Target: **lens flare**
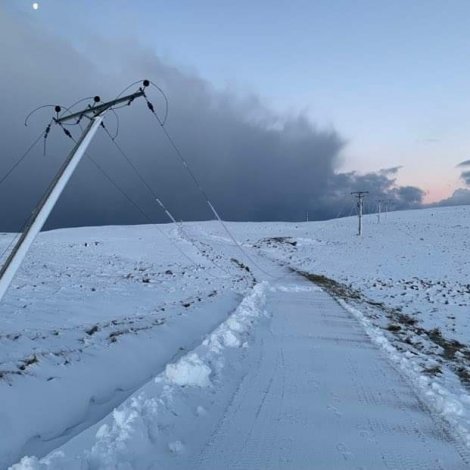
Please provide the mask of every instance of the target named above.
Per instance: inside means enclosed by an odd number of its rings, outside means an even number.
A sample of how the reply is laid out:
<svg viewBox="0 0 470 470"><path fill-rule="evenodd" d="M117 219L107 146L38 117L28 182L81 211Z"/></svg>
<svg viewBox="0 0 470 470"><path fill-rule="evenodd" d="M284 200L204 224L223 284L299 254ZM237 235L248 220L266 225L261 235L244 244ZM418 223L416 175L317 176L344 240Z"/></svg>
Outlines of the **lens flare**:
<svg viewBox="0 0 470 470"><path fill-rule="evenodd" d="M32 7L34 10L38 10L39 6L39 3L38 2L34 2L32 5Z"/></svg>

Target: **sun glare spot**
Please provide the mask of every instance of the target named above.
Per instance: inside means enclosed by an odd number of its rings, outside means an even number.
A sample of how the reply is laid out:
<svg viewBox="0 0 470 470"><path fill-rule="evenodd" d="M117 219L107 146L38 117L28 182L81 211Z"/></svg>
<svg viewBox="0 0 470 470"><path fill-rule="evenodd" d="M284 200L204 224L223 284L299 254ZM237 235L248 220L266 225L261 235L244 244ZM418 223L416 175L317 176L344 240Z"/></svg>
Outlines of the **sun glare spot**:
<svg viewBox="0 0 470 470"><path fill-rule="evenodd" d="M38 2L34 2L32 5L32 7L34 10L38 10L39 6L39 3Z"/></svg>

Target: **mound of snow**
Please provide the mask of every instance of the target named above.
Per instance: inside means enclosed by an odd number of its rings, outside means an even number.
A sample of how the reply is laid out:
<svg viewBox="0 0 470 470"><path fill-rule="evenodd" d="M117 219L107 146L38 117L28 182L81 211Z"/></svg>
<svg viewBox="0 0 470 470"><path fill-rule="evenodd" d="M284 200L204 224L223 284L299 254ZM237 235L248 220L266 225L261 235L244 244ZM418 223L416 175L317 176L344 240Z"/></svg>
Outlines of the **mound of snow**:
<svg viewBox="0 0 470 470"><path fill-rule="evenodd" d="M210 385L210 381L209 377L211 373L211 369L200 359L196 353L193 353L173 364L169 364L166 366L165 375L168 382L181 386L191 386L206 387Z"/></svg>

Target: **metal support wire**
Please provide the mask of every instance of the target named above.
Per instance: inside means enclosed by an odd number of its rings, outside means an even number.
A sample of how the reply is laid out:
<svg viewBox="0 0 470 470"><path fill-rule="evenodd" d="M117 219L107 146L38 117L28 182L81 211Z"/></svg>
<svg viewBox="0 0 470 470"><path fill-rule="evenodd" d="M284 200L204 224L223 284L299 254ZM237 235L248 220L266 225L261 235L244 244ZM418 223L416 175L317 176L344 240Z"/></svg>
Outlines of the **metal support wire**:
<svg viewBox="0 0 470 470"><path fill-rule="evenodd" d="M163 203L156 193L152 188L147 182L138 169L122 148L111 135L104 124L102 127L106 133L118 150L119 152L131 167L138 178L161 208L170 220L178 226L179 225L177 221L171 213ZM181 233L186 236L187 241L205 258L211 262L215 267L232 277L231 273L216 263L210 258L204 254L200 248L195 244L193 240L186 235L182 227ZM224 276L223 279L227 279Z"/></svg>
<svg viewBox="0 0 470 470"><path fill-rule="evenodd" d="M37 137L27 149L15 162L0 179L0 185L5 182L8 178L13 172L25 159L44 136L45 131L41 131L40 135Z"/></svg>
<svg viewBox="0 0 470 470"><path fill-rule="evenodd" d="M156 225L153 222L149 216L119 185L115 182L98 162L92 157L88 151L85 154L87 157L109 182L109 183L113 185L117 191L121 193L125 198L144 218L148 222L153 226L170 241L181 254L193 264L197 267L200 267L194 260L181 250L179 246L178 247L172 238L170 237L162 230ZM69 138L76 142L75 138L70 134Z"/></svg>
<svg viewBox="0 0 470 470"><path fill-rule="evenodd" d="M203 197L207 205L226 233L240 252L256 267L265 274L275 279L279 279L285 276L277 276L269 272L260 266L243 248L226 225L220 216L197 178L182 153L179 149L174 140L167 130L165 126L156 113L152 104L144 93L144 99L146 100L148 108L158 122L159 126L163 131L168 141L184 167L190 176L198 190Z"/></svg>

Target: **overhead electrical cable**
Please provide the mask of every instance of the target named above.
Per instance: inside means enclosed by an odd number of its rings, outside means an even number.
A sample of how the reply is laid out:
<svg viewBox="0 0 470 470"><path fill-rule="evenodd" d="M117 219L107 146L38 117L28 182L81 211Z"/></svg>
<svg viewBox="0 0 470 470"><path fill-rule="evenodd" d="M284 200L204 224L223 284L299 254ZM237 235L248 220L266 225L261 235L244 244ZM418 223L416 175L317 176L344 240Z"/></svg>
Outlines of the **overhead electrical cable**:
<svg viewBox="0 0 470 470"><path fill-rule="evenodd" d="M146 221L152 225L157 231L169 240L169 241L180 253L184 257L192 264L199 268L202 266L184 252L169 235L156 224L152 220L148 214L131 198L123 188L119 186L116 182L95 159L91 156L89 152L84 152L87 157L117 191L121 193L124 198L144 217ZM64 129L65 135L75 142L77 141L71 134ZM220 278L220 276L216 276L212 273L208 274ZM232 275L226 271L231 277Z"/></svg>
<svg viewBox="0 0 470 470"><path fill-rule="evenodd" d="M36 138L30 146L15 163L10 168L6 173L0 180L0 186L11 174L30 153L33 149L43 137L46 138L50 130L51 123L49 123L45 131L42 131L40 135ZM21 235L25 228L27 224L29 219L29 214L25 219L21 226L20 231L14 235L6 247L0 255L0 260L3 260L4 256L10 249ZM44 155L46 150L44 146Z"/></svg>
<svg viewBox="0 0 470 470"><path fill-rule="evenodd" d="M70 109L80 103L93 97L84 98L75 103L69 108L51 105L42 106L32 111L25 119L25 126L33 114L38 110L52 106L57 114L48 125L46 129L13 167L7 173L0 181L0 185L21 162L43 136L44 142L44 154L46 150L46 141L53 123L58 125L67 137L77 143L72 134L65 126L67 120L77 120L73 125L80 125L81 118L93 119L88 115L94 113L95 116L104 109L111 110L116 118L116 135L112 136L102 121L102 126L116 147L129 163L141 181L170 219L180 227L182 235L184 232L183 227L176 222L176 218L170 213L141 174L116 141L116 137L119 132L119 119L115 110L131 104L136 97L143 96L149 109L158 123L158 127L162 130L166 138L195 185L210 210L234 245L241 253L246 258L259 270L269 276L278 279L285 276L277 276L264 269L243 247L238 241L220 215L210 199L181 151L165 126L169 111L169 103L166 94L158 85L148 80L138 81L131 84L122 91L113 102L126 104L115 106L102 107L107 104L95 106L90 105L84 110L77 113L71 113ZM87 156L108 180L128 201L136 209L153 225L151 218L105 171L86 151ZM145 92L150 85L162 95L165 105L165 109L162 119L157 113L153 105L149 100ZM155 224L155 228L165 235L184 257L197 265L197 263L184 253L170 236ZM137 92L125 98L121 98L125 92L139 83L143 83ZM93 98L95 103L100 102L100 97ZM66 110L70 114L64 116L62 109ZM217 264L212 261L214 265L221 269Z"/></svg>
<svg viewBox="0 0 470 470"><path fill-rule="evenodd" d="M211 262L215 267L224 272L230 277L233 275L227 270L216 263L201 250L189 236L185 233L184 229L167 208L153 189L147 182L136 166L118 143L115 138L112 137L107 128L103 125L103 129L116 147L122 156L132 168L135 174L161 208L171 221L176 224L177 228L180 227L182 235L186 235L187 240L203 257Z"/></svg>
<svg viewBox="0 0 470 470"><path fill-rule="evenodd" d="M264 269L254 260L252 256L248 254L234 236L218 213L213 204L189 165L186 159L167 130L166 127L155 111L153 104L148 99L144 92L144 96L148 108L157 121L159 125L177 156L178 156L183 166L186 170L211 211L234 244L245 257L256 267L262 272L270 277L277 279L284 277L285 275L281 276L277 276Z"/></svg>
<svg viewBox="0 0 470 470"><path fill-rule="evenodd" d="M44 135L47 130L47 127L46 130L41 132L40 134L32 143L27 149L15 162L6 172L0 179L0 186L5 180L9 179L8 178L19 165L23 162L33 149L39 142L44 136Z"/></svg>

